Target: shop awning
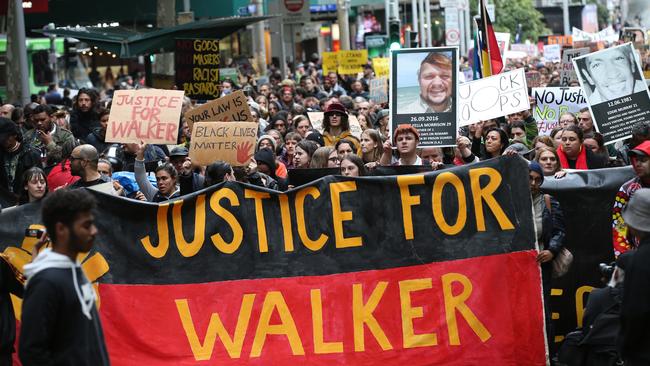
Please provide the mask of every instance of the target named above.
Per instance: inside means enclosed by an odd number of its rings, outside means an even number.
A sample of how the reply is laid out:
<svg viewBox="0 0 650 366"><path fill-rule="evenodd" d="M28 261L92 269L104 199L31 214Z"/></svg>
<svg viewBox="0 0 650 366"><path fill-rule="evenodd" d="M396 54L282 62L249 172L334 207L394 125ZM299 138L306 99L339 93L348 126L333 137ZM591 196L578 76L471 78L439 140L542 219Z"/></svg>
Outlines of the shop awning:
<svg viewBox="0 0 650 366"><path fill-rule="evenodd" d="M215 38L219 39L231 34L248 25L276 17L272 15L270 16L231 17L197 21L166 28L152 29L148 31L137 31L121 27L110 27L106 28L94 27L64 27L51 30L36 29L32 32L47 34L53 34L57 36L75 38L88 44L113 53L122 58L128 58L164 52L170 52L174 50L176 38Z"/></svg>

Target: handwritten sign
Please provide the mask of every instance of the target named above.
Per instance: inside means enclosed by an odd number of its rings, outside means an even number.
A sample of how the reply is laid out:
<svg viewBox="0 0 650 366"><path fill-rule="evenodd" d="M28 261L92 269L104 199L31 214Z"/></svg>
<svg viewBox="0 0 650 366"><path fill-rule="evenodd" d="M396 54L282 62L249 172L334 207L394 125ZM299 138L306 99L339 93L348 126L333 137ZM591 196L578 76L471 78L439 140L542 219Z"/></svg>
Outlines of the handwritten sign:
<svg viewBox="0 0 650 366"><path fill-rule="evenodd" d="M512 44L509 48L513 51L522 52L529 56L533 57L537 56L538 50L538 48L533 44Z"/></svg>
<svg viewBox="0 0 650 366"><path fill-rule="evenodd" d="M359 72L363 72L362 66L366 64L368 59L368 52L365 48L364 50L360 50L340 51L337 52L338 68L338 74L345 75L356 74Z"/></svg>
<svg viewBox="0 0 650 366"><path fill-rule="evenodd" d="M560 115L566 112L574 113L574 115L587 105L584 92L580 87L548 87L544 88L532 88L532 95L536 103L533 113L533 116L537 123L540 135L548 135L553 128L557 127Z"/></svg>
<svg viewBox="0 0 650 366"><path fill-rule="evenodd" d="M521 111L530 108L527 90L526 78L524 69L521 68L513 71L465 83L459 85L459 125L462 126L478 122L478 121L490 119Z"/></svg>
<svg viewBox="0 0 650 366"><path fill-rule="evenodd" d="M106 142L121 143L137 143L141 141L151 144L177 144L179 121L181 111L184 92L176 90L140 89L138 90L119 90L114 93L106 134Z"/></svg>
<svg viewBox="0 0 650 366"><path fill-rule="evenodd" d="M560 62L561 60L561 52L562 46L559 44L554 44L550 45L544 45L543 47L544 59L551 62Z"/></svg>
<svg viewBox="0 0 650 366"><path fill-rule="evenodd" d="M234 166L244 166L249 163L254 153L254 149L257 137L258 125L253 122L198 122L194 126L190 146L190 158L194 164L203 165L208 165L218 160L222 160L229 163Z"/></svg>
<svg viewBox="0 0 650 366"><path fill-rule="evenodd" d="M388 83L386 78L378 78L376 79L371 79L369 82L369 99L374 102L378 104L380 103L384 103L388 102Z"/></svg>
<svg viewBox="0 0 650 366"><path fill-rule="evenodd" d="M323 60L322 64L323 70L323 74L326 75L330 73L331 72L336 72L337 70L338 62L337 57L337 53L335 52L323 52Z"/></svg>
<svg viewBox="0 0 650 366"><path fill-rule="evenodd" d="M188 97L195 99L209 100L218 97L220 93L219 86L219 68L220 62L219 45L219 41L215 39L177 39L175 51L175 82L179 89L183 89Z"/></svg>
<svg viewBox="0 0 650 366"><path fill-rule="evenodd" d="M373 58L372 60L372 64L374 69L375 75L378 78L388 78L389 76L389 61L390 59L386 57L380 57L382 58L377 57L379 58Z"/></svg>
<svg viewBox="0 0 650 366"><path fill-rule="evenodd" d="M573 58L588 54L591 50L588 48L579 48L577 49L569 49L564 51L562 57L562 61L560 71L560 84L563 86L567 86L574 82L578 82L576 74L572 60Z"/></svg>
<svg viewBox="0 0 650 366"><path fill-rule="evenodd" d="M255 122L254 121L247 102L247 98L243 92L239 90L221 98L209 102L186 112L184 116L190 130L193 128L193 124L199 122L230 121Z"/></svg>
<svg viewBox="0 0 650 366"><path fill-rule="evenodd" d="M571 35L550 35L547 40L547 44L549 45L558 44L562 46L563 47L568 47L570 48L573 44L573 40Z"/></svg>

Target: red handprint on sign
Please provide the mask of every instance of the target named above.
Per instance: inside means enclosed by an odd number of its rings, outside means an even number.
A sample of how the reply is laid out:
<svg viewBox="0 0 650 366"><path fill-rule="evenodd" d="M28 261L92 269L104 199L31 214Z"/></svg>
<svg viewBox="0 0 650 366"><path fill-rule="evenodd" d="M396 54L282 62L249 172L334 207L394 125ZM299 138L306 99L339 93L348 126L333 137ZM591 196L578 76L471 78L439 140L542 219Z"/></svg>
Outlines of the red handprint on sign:
<svg viewBox="0 0 650 366"><path fill-rule="evenodd" d="M243 164L247 162L253 155L250 151L253 147L252 143L248 141L239 144L236 149L237 151L237 159L238 163Z"/></svg>

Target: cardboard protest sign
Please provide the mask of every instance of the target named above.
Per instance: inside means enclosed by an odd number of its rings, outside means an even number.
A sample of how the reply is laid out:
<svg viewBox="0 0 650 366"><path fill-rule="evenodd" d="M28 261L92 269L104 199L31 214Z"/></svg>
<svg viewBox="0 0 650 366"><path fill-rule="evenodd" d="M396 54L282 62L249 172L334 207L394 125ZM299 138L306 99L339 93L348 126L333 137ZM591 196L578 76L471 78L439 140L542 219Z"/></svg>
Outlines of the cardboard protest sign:
<svg viewBox="0 0 650 366"><path fill-rule="evenodd" d="M439 147L456 145L458 104L458 47L440 47L438 48L425 48L393 50L391 54L390 113L390 136L399 124L410 124L420 132L420 147Z"/></svg>
<svg viewBox="0 0 650 366"><path fill-rule="evenodd" d="M464 126L484 120L495 118L522 111L530 108L525 73L525 69L521 68L516 70L481 79L468 82L459 85L459 125Z"/></svg>
<svg viewBox="0 0 650 366"><path fill-rule="evenodd" d="M216 99L186 112L184 117L191 131L193 124L199 122L222 121L231 121L252 122L254 121L247 102L247 98L243 91L239 90L226 96Z"/></svg>
<svg viewBox="0 0 650 366"><path fill-rule="evenodd" d="M185 90L185 94L188 98L207 100L216 98L220 95L219 82L219 68L220 62L219 45L219 41L215 39L177 39L175 51L175 84L181 89Z"/></svg>
<svg viewBox="0 0 650 366"><path fill-rule="evenodd" d="M578 87L548 87L544 88L532 88L532 96L536 102L534 107L533 116L537 122L540 135L548 135L553 128L557 127L560 115L566 112L576 114L583 108L587 106L587 102L582 88Z"/></svg>
<svg viewBox="0 0 650 366"><path fill-rule="evenodd" d="M562 58L562 62L560 72L560 84L563 86L568 86L572 83L577 82L577 76L572 62L573 58L588 54L590 52L589 48L579 48L577 49L568 49L563 51Z"/></svg>
<svg viewBox="0 0 650 366"><path fill-rule="evenodd" d="M369 80L369 99L378 104L388 102L388 83L386 78L378 78Z"/></svg>
<svg viewBox="0 0 650 366"><path fill-rule="evenodd" d="M603 135L606 144L610 144L630 137L633 124L650 119L650 94L643 76L641 66L631 43L628 43L572 59L582 88L585 92L596 130Z"/></svg>
<svg viewBox="0 0 650 366"><path fill-rule="evenodd" d="M530 72L526 72L525 77L526 75L526 82L528 87L539 87L541 83L541 74L537 71L528 71Z"/></svg>
<svg viewBox="0 0 650 366"><path fill-rule="evenodd" d="M95 288L110 363L116 366L135 365L346 365L407 365L411 366L476 364L542 366L546 364L542 288L529 183L527 162L518 157L502 157L469 165L407 177L326 177L285 193L237 182L224 182L166 203L156 204L118 198L91 191L99 203L95 212L98 234L92 250L81 258L81 268ZM42 227L40 202L0 212L0 252L11 253L18 272L31 260L30 250L36 240L25 235L25 228Z"/></svg>
<svg viewBox="0 0 650 366"><path fill-rule="evenodd" d="M323 75L327 75L331 72L337 72L338 61L336 52L323 52L322 61Z"/></svg>
<svg viewBox="0 0 650 366"><path fill-rule="evenodd" d="M222 160L229 163L234 166L244 166L248 164L254 153L257 136L258 127L257 123L251 122L197 122L193 127L189 155L193 164L200 165L208 165L218 160Z"/></svg>
<svg viewBox="0 0 650 366"><path fill-rule="evenodd" d="M184 92L177 90L139 89L137 90L118 90L114 92L105 141L113 143L136 143L143 141L149 144L177 144L179 124Z"/></svg>
<svg viewBox="0 0 650 366"><path fill-rule="evenodd" d="M342 75L349 75L356 74L359 72L363 72L362 66L367 64L368 56L368 52L365 48L364 50L337 51L338 69L338 73Z"/></svg>
<svg viewBox="0 0 650 366"><path fill-rule="evenodd" d="M385 78L387 79L389 77L390 59L386 57L380 57L376 58L372 58L372 65L375 73L375 77L378 78Z"/></svg>
<svg viewBox="0 0 650 366"><path fill-rule="evenodd" d="M544 45L543 47L544 59L551 62L560 62L561 60L561 49L562 49L561 45L557 44L553 44L551 45Z"/></svg>

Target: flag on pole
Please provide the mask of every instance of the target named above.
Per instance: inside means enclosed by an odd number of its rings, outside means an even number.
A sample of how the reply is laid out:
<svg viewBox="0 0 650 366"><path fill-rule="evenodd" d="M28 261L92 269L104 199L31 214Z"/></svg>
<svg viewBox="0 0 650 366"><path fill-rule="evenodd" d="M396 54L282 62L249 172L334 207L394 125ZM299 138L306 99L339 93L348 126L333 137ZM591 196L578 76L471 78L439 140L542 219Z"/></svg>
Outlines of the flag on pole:
<svg viewBox="0 0 650 366"><path fill-rule="evenodd" d="M478 46L481 44L479 38L478 26L474 36L474 45L473 60L472 64L473 68L473 80L482 79L481 68L482 70L480 54L482 49L483 48Z"/></svg>
<svg viewBox="0 0 650 366"><path fill-rule="evenodd" d="M503 62L501 57L493 27L486 7L485 0L480 0L480 22L479 27L481 34L481 50L482 72L483 77L485 77L497 74L501 72L503 68Z"/></svg>

